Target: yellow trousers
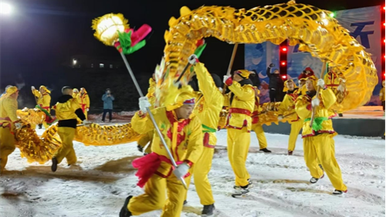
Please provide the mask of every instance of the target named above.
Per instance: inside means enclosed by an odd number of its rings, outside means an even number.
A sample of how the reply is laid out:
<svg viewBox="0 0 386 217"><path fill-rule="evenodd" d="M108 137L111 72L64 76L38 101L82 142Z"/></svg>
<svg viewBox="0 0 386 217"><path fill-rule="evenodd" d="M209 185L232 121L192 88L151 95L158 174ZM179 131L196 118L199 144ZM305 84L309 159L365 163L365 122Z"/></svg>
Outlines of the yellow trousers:
<svg viewBox="0 0 386 217"><path fill-rule="evenodd" d="M10 128L6 127L0 127L0 171L3 171L6 165L8 160L8 156L15 150L15 138L13 134L11 132Z"/></svg>
<svg viewBox="0 0 386 217"><path fill-rule="evenodd" d="M138 140L137 144L143 148L150 142L150 145L146 148L145 153L149 154L150 152L151 154L151 148L152 142L151 144L153 137L154 133L153 129L152 131L150 131L142 135L140 139Z"/></svg>
<svg viewBox="0 0 386 217"><path fill-rule="evenodd" d="M288 151L294 151L296 144L297 139L299 135L301 128L302 130L303 125L303 121L299 120L298 121L289 123L291 124L291 129L289 137L288 146Z"/></svg>
<svg viewBox="0 0 386 217"><path fill-rule="evenodd" d="M335 148L334 141L331 134L320 134L316 136L308 137L304 138L303 142L304 156L305 162L310 172L312 177L317 178L321 177L323 175L323 171L318 164L321 164L323 168L330 180L335 189L344 191L348 189L343 183L341 171L337 161L335 157Z"/></svg>
<svg viewBox="0 0 386 217"><path fill-rule="evenodd" d="M214 148L212 148L204 147L202 154L199 160L195 163L190 171L191 171L191 173L194 177L194 184L198 195L200 199L200 203L203 205L209 205L214 204L214 200L212 191L210 183L208 178L208 174L211 168L212 164L212 160L214 153ZM191 179L189 177L187 180L187 186L189 187ZM187 197L185 195L185 201Z"/></svg>
<svg viewBox="0 0 386 217"><path fill-rule="evenodd" d="M246 128L242 128L241 130L229 128L227 130L227 145L228 157L236 178L235 181L235 186L244 186L248 185L248 180L250 177L245 164L247 157L250 144L250 132Z"/></svg>
<svg viewBox="0 0 386 217"><path fill-rule="evenodd" d="M86 120L88 120L88 112L86 108L83 112L85 116Z"/></svg>
<svg viewBox="0 0 386 217"><path fill-rule="evenodd" d="M67 160L68 164L75 164L77 161L77 159L75 151L73 147L73 141L75 134L76 130L75 128L67 127L58 127L58 132L59 136L62 141L62 145L61 147L58 151L55 156L58 162L58 165L65 157Z"/></svg>
<svg viewBox="0 0 386 217"><path fill-rule="evenodd" d="M257 137L259 143L260 149L268 148L267 147L267 142L262 125L258 124L253 124L252 127L252 129L255 133Z"/></svg>
<svg viewBox="0 0 386 217"><path fill-rule="evenodd" d="M160 217L179 217L181 213L183 205L184 198L186 194L186 190L181 182L172 173L168 178L163 178L155 174L147 182L144 188L145 193L141 195L133 197L130 201L127 207L130 212L135 216L148 212L155 210L162 209L163 207L163 211ZM190 179L188 176L185 180ZM165 188L167 191L167 197L166 194Z"/></svg>

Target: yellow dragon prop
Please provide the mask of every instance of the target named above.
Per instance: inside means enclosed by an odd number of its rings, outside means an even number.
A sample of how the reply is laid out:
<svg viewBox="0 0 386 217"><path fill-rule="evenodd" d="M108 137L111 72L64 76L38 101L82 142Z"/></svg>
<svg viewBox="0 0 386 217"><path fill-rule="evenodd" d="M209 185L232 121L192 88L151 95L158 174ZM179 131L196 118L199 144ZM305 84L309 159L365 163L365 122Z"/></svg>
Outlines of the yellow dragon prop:
<svg viewBox="0 0 386 217"><path fill-rule="evenodd" d="M52 125L43 133L41 137L37 135L36 131L30 128L29 125L36 126L40 122L41 111L37 111L34 109L26 109L16 111L18 115L21 119L24 126L16 131L15 138L16 136L16 146L20 149L22 157L26 157L29 162L38 162L42 164L51 159L55 153L61 146L62 142L57 133L57 125ZM133 142L138 140L141 136L132 129L131 122L127 124L111 126L101 126L97 124L93 124L86 126L78 126L74 140L86 144L84 145L107 146Z"/></svg>
<svg viewBox="0 0 386 217"><path fill-rule="evenodd" d="M369 53L354 38L349 35L349 31L338 24L338 21L330 16L331 12L310 5L298 4L293 1L286 3L253 8L249 10L217 6L204 6L192 11L185 6L180 9L181 16L177 19L173 17L169 20L169 31L164 32L166 45L164 51L165 68L169 68L166 73L174 79L168 79L164 82L157 82L157 89L164 92L157 95L166 96L167 87L170 86L169 82L178 77L186 64L188 58L196 48L196 43L200 38L213 37L228 43L260 43L268 41L278 45L285 40L289 40L289 45L293 46L299 43L299 50L309 52L314 56L328 62L340 76L346 80L346 86L347 94L339 106L344 111L353 109L364 104L369 101L373 90L378 81L376 69Z"/></svg>

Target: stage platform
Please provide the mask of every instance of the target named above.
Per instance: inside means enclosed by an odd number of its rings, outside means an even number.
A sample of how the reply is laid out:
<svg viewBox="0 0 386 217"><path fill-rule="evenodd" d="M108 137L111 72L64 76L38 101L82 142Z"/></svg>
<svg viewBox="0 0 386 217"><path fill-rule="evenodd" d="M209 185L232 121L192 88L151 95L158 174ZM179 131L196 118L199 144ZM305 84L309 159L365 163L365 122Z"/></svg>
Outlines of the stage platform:
<svg viewBox="0 0 386 217"><path fill-rule="evenodd" d="M337 117L339 116L333 118L333 125L336 132L341 135L361 136L370 137L380 137L384 135L385 131L385 118L384 113L381 106L364 106L354 110L343 113L343 117ZM280 123L279 125L273 124L270 126L263 125L264 132L272 133L289 134L290 130L290 124L286 123Z"/></svg>

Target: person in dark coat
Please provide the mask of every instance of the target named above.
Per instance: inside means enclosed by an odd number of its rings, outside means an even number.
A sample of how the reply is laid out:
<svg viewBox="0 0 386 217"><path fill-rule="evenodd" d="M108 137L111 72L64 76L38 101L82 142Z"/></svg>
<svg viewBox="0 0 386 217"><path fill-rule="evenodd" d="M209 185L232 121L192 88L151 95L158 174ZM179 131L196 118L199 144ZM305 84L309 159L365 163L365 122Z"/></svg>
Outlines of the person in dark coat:
<svg viewBox="0 0 386 217"><path fill-rule="evenodd" d="M267 69L266 73L269 78L269 89L270 101L273 102L281 102L283 98L283 91L284 83L280 76L280 73L278 69L274 69L272 74L271 70L274 66L274 64L272 62Z"/></svg>
<svg viewBox="0 0 386 217"><path fill-rule="evenodd" d="M111 93L110 89L108 88L105 93L102 97L103 105L103 112L102 119L103 123L105 121L105 117L107 112L109 113L109 120L111 123L112 118L113 102L115 99L113 95Z"/></svg>

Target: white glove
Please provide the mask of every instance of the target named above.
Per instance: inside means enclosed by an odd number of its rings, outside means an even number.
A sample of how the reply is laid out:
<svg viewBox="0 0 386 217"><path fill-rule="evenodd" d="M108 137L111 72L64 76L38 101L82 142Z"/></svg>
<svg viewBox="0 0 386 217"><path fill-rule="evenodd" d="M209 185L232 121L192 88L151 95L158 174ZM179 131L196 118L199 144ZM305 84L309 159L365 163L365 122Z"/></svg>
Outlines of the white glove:
<svg viewBox="0 0 386 217"><path fill-rule="evenodd" d="M312 107L319 106L320 102L319 98L318 97L314 97L316 98L312 99L311 103Z"/></svg>
<svg viewBox="0 0 386 217"><path fill-rule="evenodd" d="M223 83L225 83L227 79L231 77L230 75L228 76L229 75L224 75L223 79Z"/></svg>
<svg viewBox="0 0 386 217"><path fill-rule="evenodd" d="M189 64L194 65L198 62L198 57L194 54L192 54L188 59Z"/></svg>
<svg viewBox="0 0 386 217"><path fill-rule="evenodd" d="M86 110L88 113L89 109L89 108L87 108Z"/></svg>
<svg viewBox="0 0 386 217"><path fill-rule="evenodd" d="M14 124L16 129L20 129L22 127L22 123L18 122Z"/></svg>
<svg viewBox="0 0 386 217"><path fill-rule="evenodd" d="M322 88L324 88L325 84L325 83L323 79L320 79L316 82L318 83L316 84Z"/></svg>
<svg viewBox="0 0 386 217"><path fill-rule="evenodd" d="M283 118L283 116L281 115L280 116L279 114L278 119L280 122Z"/></svg>
<svg viewBox="0 0 386 217"><path fill-rule="evenodd" d="M345 88L344 85L340 84L337 89L338 91L343 92L344 92Z"/></svg>
<svg viewBox="0 0 386 217"><path fill-rule="evenodd" d="M82 123L84 124L82 125L89 125L93 122L86 120L85 119Z"/></svg>
<svg viewBox="0 0 386 217"><path fill-rule="evenodd" d="M36 88L33 86L31 86L31 90L34 90Z"/></svg>
<svg viewBox="0 0 386 217"><path fill-rule="evenodd" d="M184 163L181 164L177 166L177 168L173 171L174 175L178 178L183 177L187 174L190 168L188 164L184 162Z"/></svg>
<svg viewBox="0 0 386 217"><path fill-rule="evenodd" d="M147 108L151 106L151 104L149 102L147 97L146 96L144 97L140 97L139 100L139 106L140 110L144 113L147 113L146 107Z"/></svg>

